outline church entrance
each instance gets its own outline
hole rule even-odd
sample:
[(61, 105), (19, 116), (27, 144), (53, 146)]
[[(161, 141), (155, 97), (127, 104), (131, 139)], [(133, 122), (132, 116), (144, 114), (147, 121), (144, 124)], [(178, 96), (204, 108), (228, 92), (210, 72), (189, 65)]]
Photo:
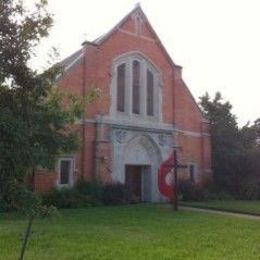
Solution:
[(119, 143), (116, 138), (113, 147), (113, 167), (112, 176), (114, 181), (126, 184), (130, 191), (133, 199), (133, 201), (150, 202), (155, 202), (160, 201), (161, 197), (158, 188), (158, 169), (161, 161), (162, 161), (160, 149), (152, 136), (141, 134), (138, 132), (115, 129), (115, 133), (120, 133), (119, 137), (126, 136)]
[(130, 193), (132, 201), (135, 202), (150, 202), (151, 200), (151, 166), (141, 165), (125, 165), (125, 182), (126, 186)]

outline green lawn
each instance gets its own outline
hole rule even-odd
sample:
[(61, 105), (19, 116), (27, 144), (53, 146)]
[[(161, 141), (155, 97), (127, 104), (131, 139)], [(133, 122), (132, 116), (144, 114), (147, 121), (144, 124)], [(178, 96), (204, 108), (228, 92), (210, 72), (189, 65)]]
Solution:
[[(203, 213), (187, 212), (173, 212), (171, 208), (165, 205), (143, 205), (113, 207), (100, 207), (85, 209), (61, 210), (61, 216), (48, 219), (39, 219), (34, 223), (32, 236), (25, 259), (31, 259), (35, 260), (42, 259), (54, 260), (67, 259), (118, 259), (122, 260), (129, 259), (196, 259), (200, 260), (217, 259), (239, 260), (260, 259), (260, 222), (256, 220), (249, 220)], [(26, 223), (24, 219), (14, 214), (0, 214), (0, 260), (17, 259), (18, 251), (20, 247), (20, 237)]]
[(223, 201), (219, 200), (220, 201), (215, 201), (195, 202), (183, 202), (180, 204), (191, 206), (208, 208), (212, 208), (235, 211), (249, 213), (260, 214), (260, 200), (249, 201), (241, 200), (227, 200)]

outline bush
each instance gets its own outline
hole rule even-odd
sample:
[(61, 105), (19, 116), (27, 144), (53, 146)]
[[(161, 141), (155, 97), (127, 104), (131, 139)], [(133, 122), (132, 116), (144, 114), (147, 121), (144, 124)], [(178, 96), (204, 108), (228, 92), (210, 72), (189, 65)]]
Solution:
[(254, 183), (250, 182), (252, 183), (244, 183), (240, 189), (238, 196), (239, 199), (251, 200), (255, 200), (260, 199), (260, 183)]
[(71, 188), (62, 188), (60, 189), (56, 188), (52, 189), (49, 193), (43, 195), (43, 203), (49, 206), (52, 205), (58, 208), (74, 208), (94, 206), (100, 204), (101, 198), (101, 189), (97, 182), (90, 182), (80, 181), (75, 187)]
[(8, 211), (8, 204), (4, 198), (0, 195), (0, 213), (3, 212)]
[(48, 206), (54, 206), (58, 208), (74, 208), (94, 206), (103, 204), (106, 205), (120, 205), (132, 203), (130, 194), (128, 190), (124, 184), (118, 183), (113, 183), (102, 186), (96, 181), (91, 182), (81, 181), (74, 187), (70, 188), (56, 188), (52, 189), (49, 193), (43, 195), (43, 203)]
[(195, 184), (188, 180), (180, 180), (178, 184), (178, 191), (181, 196), (182, 201), (196, 201), (217, 200), (230, 200), (234, 199), (233, 195), (223, 190), (221, 190), (216, 186), (214, 184), (210, 184), (209, 183), (207, 187), (201, 187)]
[(204, 194), (203, 189), (199, 187), (189, 180), (180, 180), (178, 183), (178, 192), (181, 197), (182, 200), (185, 201), (200, 201), (204, 199)]
[(83, 195), (88, 196), (86, 197), (90, 198), (94, 205), (95, 204), (100, 204), (101, 202), (102, 188), (99, 182), (95, 180), (90, 182), (84, 181), (79, 181), (75, 187), (76, 190)]
[(131, 201), (131, 197), (129, 192), (125, 185), (120, 183), (111, 183), (113, 184), (108, 184), (102, 187), (102, 201), (104, 205), (118, 205), (129, 204)]
[(204, 200), (233, 200), (234, 198), (232, 194), (222, 190), (218, 191), (212, 190), (209, 188), (205, 188), (204, 193), (203, 191), (204, 196)]

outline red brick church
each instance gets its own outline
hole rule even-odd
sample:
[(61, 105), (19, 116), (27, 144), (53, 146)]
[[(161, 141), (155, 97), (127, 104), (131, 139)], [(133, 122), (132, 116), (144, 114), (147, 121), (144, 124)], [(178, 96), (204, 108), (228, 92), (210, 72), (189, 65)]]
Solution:
[[(85, 118), (77, 125), (81, 138), (81, 145), (79, 150), (72, 154), (66, 154), (58, 159), (56, 169), (52, 172), (39, 171), (35, 177), (35, 186), (36, 190), (43, 192), (53, 187), (73, 186), (77, 180), (82, 178), (89, 180), (97, 178), (104, 183), (115, 182), (125, 183), (141, 201), (163, 201), (165, 198), (158, 185), (158, 173), (163, 163), (172, 155), (173, 149), (177, 149), (180, 162), (189, 166), (179, 172), (182, 176), (190, 179), (199, 185), (203, 184), (211, 175), (211, 148), (208, 122), (204, 117), (192, 95), (182, 78), (182, 68), (174, 63), (147, 19), (141, 8), (137, 6), (114, 27), (108, 33), (91, 43), (85, 42), (82, 48), (63, 61), (64, 72), (58, 81), (58, 87), (82, 96), (94, 85), (98, 86), (101, 91), (101, 96), (97, 102), (88, 108)], [(165, 181), (169, 183), (170, 171)]]

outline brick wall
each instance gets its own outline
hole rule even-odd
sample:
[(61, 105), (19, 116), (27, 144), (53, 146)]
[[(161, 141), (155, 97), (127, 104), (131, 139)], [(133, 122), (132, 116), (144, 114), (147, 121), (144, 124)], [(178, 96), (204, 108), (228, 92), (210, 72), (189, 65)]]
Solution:
[[(178, 137), (178, 142), (182, 145), (181, 153), (181, 157), (185, 161), (195, 160), (199, 163), (202, 175), (211, 168), (210, 156), (211, 152), (210, 137), (206, 135), (201, 135), (204, 130), (202, 127), (203, 116), (181, 76), (181, 68), (174, 65), (167, 54), (146, 20), (142, 21), (141, 35), (136, 34), (135, 16), (129, 15), (127, 19), (108, 37), (97, 47), (93, 46), (89, 46), (85, 48), (86, 55), (63, 75), (58, 82), (59, 87), (65, 91), (69, 91), (77, 95), (81, 95), (91, 89), (94, 84), (101, 89), (101, 96), (99, 100), (86, 109), (86, 117), (89, 122), (84, 127), (79, 125), (79, 130), (82, 140), (80, 149), (76, 154), (76, 177), (82, 176), (86, 179), (92, 179), (95, 175), (98, 160), (104, 160), (99, 177), (105, 182), (112, 181), (109, 172), (111, 156), (111, 144), (104, 140), (100, 142), (96, 143), (97, 133), (97, 125), (91, 121), (96, 119), (97, 115), (108, 115), (110, 106), (110, 95), (111, 71), (112, 61), (120, 55), (130, 52), (137, 52), (149, 59), (151, 63), (155, 65), (161, 73), (162, 93), (162, 108), (163, 123), (175, 125), (179, 132)], [(39, 173), (36, 178), (35, 188), (40, 191), (45, 191), (55, 184), (57, 176), (53, 173)], [(110, 129), (106, 129), (109, 135)]]

